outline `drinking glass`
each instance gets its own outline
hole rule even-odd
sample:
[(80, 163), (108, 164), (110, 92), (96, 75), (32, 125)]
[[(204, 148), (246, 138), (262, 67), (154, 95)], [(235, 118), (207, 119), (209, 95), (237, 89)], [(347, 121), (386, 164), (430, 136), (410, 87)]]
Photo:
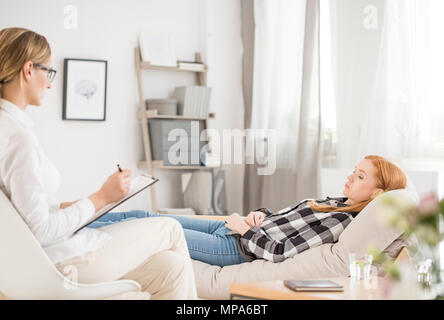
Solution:
[(369, 254), (362, 254), (350, 253), (349, 255), (349, 259), (350, 277), (355, 280), (360, 280), (364, 279), (365, 280), (370, 278), (370, 274), (373, 257)]

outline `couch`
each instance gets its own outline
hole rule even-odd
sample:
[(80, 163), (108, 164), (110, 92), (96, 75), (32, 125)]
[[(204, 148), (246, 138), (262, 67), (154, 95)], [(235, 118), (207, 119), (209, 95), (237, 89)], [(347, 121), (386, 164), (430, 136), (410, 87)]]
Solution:
[[(258, 281), (339, 277), (349, 276), (348, 253), (366, 253), (367, 249), (370, 244), (374, 245), (394, 260), (407, 244), (400, 231), (390, 227), (384, 222), (381, 195), (369, 203), (342, 233), (336, 243), (328, 243), (305, 251), (280, 263), (275, 263), (261, 259), (236, 265), (222, 267), (209, 265), (199, 261), (193, 260), (198, 296), (203, 299), (229, 299), (229, 287), (231, 283)], [(418, 195), (410, 179), (406, 189), (388, 191), (385, 195), (400, 197), (412, 203), (418, 202)], [(382, 276), (382, 271), (376, 266), (378, 274)]]

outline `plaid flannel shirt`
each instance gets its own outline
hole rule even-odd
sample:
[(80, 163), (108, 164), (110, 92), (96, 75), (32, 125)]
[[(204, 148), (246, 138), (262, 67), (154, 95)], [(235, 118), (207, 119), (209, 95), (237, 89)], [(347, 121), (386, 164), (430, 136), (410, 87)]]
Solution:
[[(354, 212), (350, 213), (333, 211), (328, 213), (318, 212), (310, 208), (309, 203), (312, 199), (306, 199), (295, 206), (283, 209), (276, 213), (272, 212), (266, 208), (257, 209), (256, 211), (264, 212), (267, 216), (259, 227), (255, 226), (249, 229), (244, 235), (237, 237), (238, 245), (242, 247), (241, 251), (247, 260), (262, 259), (268, 260), (274, 262), (280, 262), (306, 250), (320, 245), (326, 243), (332, 243), (337, 241), (339, 236), (345, 228), (358, 213)], [(344, 203), (348, 198), (332, 198), (328, 197), (324, 200), (316, 200), (319, 204), (330, 205), (340, 207), (346, 206)]]

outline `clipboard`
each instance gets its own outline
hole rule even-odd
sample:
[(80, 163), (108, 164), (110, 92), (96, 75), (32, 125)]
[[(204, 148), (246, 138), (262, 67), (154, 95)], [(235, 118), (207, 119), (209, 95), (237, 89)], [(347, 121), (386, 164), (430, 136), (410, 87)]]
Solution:
[(81, 230), (89, 224), (98, 219), (105, 214), (109, 212), (121, 204), (134, 196), (144, 190), (158, 181), (160, 180), (147, 174), (143, 174), (131, 180), (130, 189), (126, 196), (119, 200), (111, 203), (107, 205), (100, 210), (90, 219), (80, 227), (74, 231), (73, 235), (74, 234)]

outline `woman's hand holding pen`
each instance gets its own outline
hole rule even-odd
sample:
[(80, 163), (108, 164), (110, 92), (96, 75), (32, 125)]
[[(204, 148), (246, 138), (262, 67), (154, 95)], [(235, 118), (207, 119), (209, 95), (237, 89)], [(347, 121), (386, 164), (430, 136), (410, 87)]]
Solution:
[(101, 190), (104, 196), (109, 202), (113, 202), (119, 200), (127, 194), (129, 190), (131, 178), (131, 170), (127, 169), (120, 171), (116, 172), (107, 179), (103, 185), (100, 190)]
[(131, 177), (131, 170), (127, 169), (122, 169), (118, 168), (120, 169), (110, 176), (108, 178), (102, 186), (99, 191), (89, 197), (95, 206), (96, 212), (108, 204), (117, 201), (125, 196), (128, 192), (130, 187)]

